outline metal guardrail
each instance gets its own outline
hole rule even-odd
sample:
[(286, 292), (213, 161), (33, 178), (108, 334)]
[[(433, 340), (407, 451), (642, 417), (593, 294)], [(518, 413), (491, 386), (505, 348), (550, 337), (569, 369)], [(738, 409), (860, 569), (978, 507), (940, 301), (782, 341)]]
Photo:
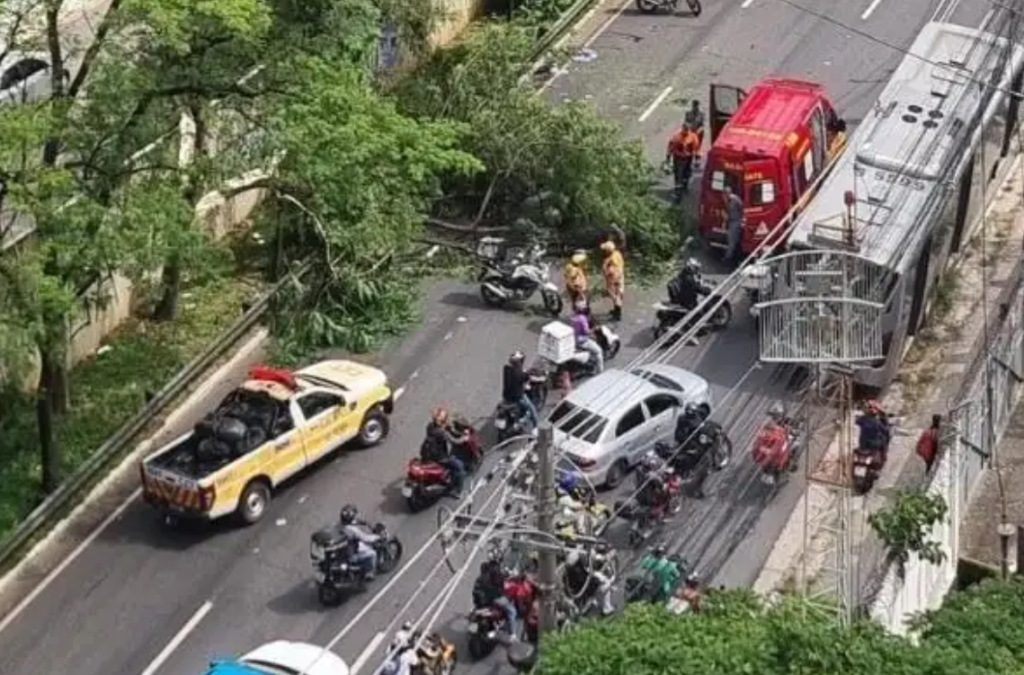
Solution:
[[(112, 436), (97, 449), (75, 473), (44, 499), (10, 535), (0, 542), (0, 571), (7, 570), (10, 562), (32, 538), (70, 504), (79, 493), (112, 461), (126, 451), (139, 434), (203, 373), (261, 321), (274, 295), (285, 285), (295, 278), (304, 276), (310, 267), (308, 263), (287, 275), (253, 305), (229, 328), (186, 366)], [(542, 57), (558, 40), (568, 32), (597, 0), (577, 0), (544, 35), (535, 47), (531, 63)]]
[(223, 333), (180, 371), (150, 400), (90, 456), (80, 468), (44, 499), (13, 532), (0, 543), (0, 570), (6, 569), (9, 562), (35, 534), (51, 522), (57, 514), (64, 510), (83, 489), (116, 458), (126, 453), (139, 434), (217, 360), (226, 353), (260, 321), (268, 309), (273, 296), (296, 277), (302, 277), (309, 268), (308, 264), (288, 274), (256, 302)]

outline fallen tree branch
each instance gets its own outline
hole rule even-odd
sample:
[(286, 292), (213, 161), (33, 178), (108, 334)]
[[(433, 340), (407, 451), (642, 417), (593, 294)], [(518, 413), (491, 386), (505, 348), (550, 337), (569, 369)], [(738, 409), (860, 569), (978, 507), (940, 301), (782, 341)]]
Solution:
[(427, 217), (425, 223), (431, 226), (468, 235), (483, 234), (497, 234), (510, 232), (511, 228), (507, 226), (495, 227), (479, 227), (472, 225), (462, 225), (433, 217)]

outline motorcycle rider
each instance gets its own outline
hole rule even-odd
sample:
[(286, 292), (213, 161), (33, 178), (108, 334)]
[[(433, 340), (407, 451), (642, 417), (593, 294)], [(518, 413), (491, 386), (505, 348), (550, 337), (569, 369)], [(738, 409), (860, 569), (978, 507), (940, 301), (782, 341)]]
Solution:
[(688, 576), (684, 584), (675, 595), (677, 599), (687, 604), (692, 611), (697, 612), (701, 611), (703, 598), (700, 589), (700, 579), (694, 572)]
[(635, 477), (637, 493), (636, 500), (639, 506), (651, 512), (660, 512), (663, 516), (667, 514), (667, 506), (670, 496), (663, 475), (665, 464), (657, 455), (652, 453), (647, 455), (640, 463), (636, 470)]
[[(702, 296), (706, 296), (712, 294), (712, 289), (701, 282), (700, 276), (701, 266), (697, 260), (690, 258), (684, 264), (675, 278), (670, 281), (667, 287), (669, 304), (679, 308), (687, 313), (693, 310), (698, 304)], [(692, 347), (700, 343), (694, 335), (689, 342)]]
[(891, 437), (891, 431), (888, 417), (878, 401), (872, 400), (866, 403), (864, 414), (858, 417), (856, 422), (860, 430), (859, 439), (859, 447), (862, 451), (869, 452), (878, 456), (882, 464), (886, 462), (888, 449)]
[(503, 369), (502, 388), (502, 398), (505, 403), (518, 405), (521, 414), (525, 414), (531, 425), (531, 433), (537, 436), (539, 423), (539, 416), (536, 406), (528, 394), (529, 382), (529, 376), (524, 366), (525, 357), (522, 351), (517, 350), (510, 357)]
[(583, 267), (587, 259), (586, 253), (582, 251), (576, 251), (571, 257), (563, 271), (563, 278), (566, 292), (571, 304), (575, 305), (579, 299), (586, 301), (586, 297), (588, 290), (588, 280)]
[(413, 632), (411, 624), (406, 622), (396, 634), (389, 647), (390, 657), (381, 671), (381, 675), (409, 675), (420, 663), (417, 646), (419, 639), (419, 632)]
[(425, 438), (421, 447), (421, 459), (426, 462), (431, 462), (444, 465), (449, 471), (451, 476), (451, 491), (454, 496), (460, 496), (466, 473), (466, 469), (462, 460), (452, 452), (452, 446), (468, 441), (468, 431), (460, 438), (453, 437), (450, 424), (448, 411), (442, 407), (438, 407), (433, 412), (431, 420), (427, 425)]
[(641, 561), (641, 570), (650, 573), (654, 576), (655, 586), (652, 590), (650, 602), (661, 602), (666, 601), (671, 597), (678, 583), (680, 575), (679, 565), (674, 561), (668, 558), (667, 547), (663, 544), (659, 544), (652, 552)]
[(598, 374), (602, 372), (604, 367), (604, 355), (602, 347), (592, 338), (593, 331), (587, 313), (578, 310), (574, 313), (572, 324), (575, 336), (576, 344), (577, 349), (588, 352), (593, 360), (594, 366), (594, 374)]
[(513, 641), (519, 636), (518, 613), (514, 604), (505, 594), (505, 585), (507, 576), (499, 560), (490, 559), (482, 563), (480, 567), (480, 574), (475, 582), (472, 595), (475, 607), (481, 609), (493, 606), (499, 608), (504, 612), (509, 636)]
[(696, 440), (696, 434), (703, 426), (706, 420), (706, 416), (702, 408), (692, 403), (687, 403), (684, 408), (683, 414), (678, 419), (675, 431), (675, 440), (678, 445), (688, 445), (693, 444)]
[(566, 473), (558, 481), (556, 488), (558, 515), (556, 526), (556, 530), (562, 530), (571, 526), (576, 534), (588, 534), (590, 529), (590, 521), (587, 509), (588, 505), (581, 497), (577, 476), (572, 473)]
[[(606, 558), (596, 550), (592, 555), (579, 549), (573, 549), (567, 557), (563, 573), (563, 582), (571, 599), (579, 605), (586, 602), (591, 594), (596, 591), (600, 595), (601, 611), (605, 617), (614, 613), (614, 606), (612, 600), (612, 582), (602, 570)], [(592, 584), (596, 582), (596, 590)]]
[(375, 546), (381, 538), (367, 530), (364, 523), (360, 522), (358, 518), (359, 514), (358, 509), (355, 505), (347, 504), (340, 511), (339, 521), (343, 531), (350, 541), (356, 543), (354, 552), (351, 556), (349, 562), (363, 568), (365, 580), (370, 581), (374, 578), (377, 566), (377, 554)]

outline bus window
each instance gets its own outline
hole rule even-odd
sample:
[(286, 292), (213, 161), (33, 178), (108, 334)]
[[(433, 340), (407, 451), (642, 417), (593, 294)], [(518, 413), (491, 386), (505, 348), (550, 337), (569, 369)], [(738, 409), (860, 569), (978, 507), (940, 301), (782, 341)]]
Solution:
[(711, 189), (719, 192), (723, 191), (725, 186), (728, 185), (734, 194), (742, 194), (741, 188), (742, 184), (740, 177), (733, 173), (720, 170), (714, 170), (711, 175)]
[(775, 184), (770, 181), (761, 181), (748, 185), (747, 205), (751, 207), (758, 207), (773, 204), (775, 200), (776, 193)]

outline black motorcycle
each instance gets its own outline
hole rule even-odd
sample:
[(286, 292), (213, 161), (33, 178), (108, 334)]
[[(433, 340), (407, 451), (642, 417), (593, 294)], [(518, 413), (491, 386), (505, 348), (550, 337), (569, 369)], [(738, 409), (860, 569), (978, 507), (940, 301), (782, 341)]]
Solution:
[[(680, 0), (636, 0), (636, 5), (639, 11), (646, 14), (652, 14), (662, 10), (668, 10), (675, 13)], [(700, 0), (686, 0), (686, 4), (694, 17), (699, 17), (702, 12), (702, 5)]]
[[(529, 433), (532, 427), (525, 410), (517, 403), (512, 403), (501, 401), (495, 409), (494, 418), (494, 425), (497, 432), (497, 440), (499, 444), (511, 438)], [(549, 374), (542, 369), (532, 368), (528, 373), (528, 384), (526, 394), (533, 403), (538, 413), (544, 408), (549, 392)]]
[(671, 465), (679, 477), (684, 491), (699, 493), (700, 489), (710, 473), (722, 471), (730, 462), (733, 452), (733, 444), (722, 426), (715, 421), (707, 420), (701, 426), (698, 432), (684, 441), (686, 447), (674, 446), (662, 441), (655, 445), (656, 454)]
[[(692, 320), (692, 324), (703, 324), (697, 334), (703, 334), (709, 330), (716, 331), (725, 329), (730, 323), (732, 319), (732, 307), (729, 300), (718, 295), (709, 295), (701, 306), (701, 313)], [(653, 305), (656, 312), (655, 319), (654, 336), (657, 340), (678, 325), (692, 310), (679, 306), (660, 302)], [(677, 332), (675, 337), (679, 337), (687, 331), (685, 329)]]
[[(346, 535), (342, 526), (337, 525), (320, 530), (311, 536), (310, 553), (320, 603), (331, 608), (340, 604), (347, 594), (364, 590), (366, 583), (365, 570), (354, 560), (359, 541), (353, 540)], [(371, 531), (379, 540), (373, 545), (377, 555), (375, 574), (387, 574), (394, 570), (402, 556), (403, 548), (398, 539), (389, 533), (383, 524), (376, 524)]]

